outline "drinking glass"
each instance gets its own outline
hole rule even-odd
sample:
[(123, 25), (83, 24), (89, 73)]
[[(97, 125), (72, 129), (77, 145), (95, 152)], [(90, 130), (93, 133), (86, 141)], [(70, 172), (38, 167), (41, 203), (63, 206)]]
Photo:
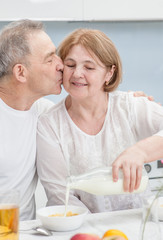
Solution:
[(19, 222), (19, 192), (16, 190), (11, 190), (9, 191), (0, 191), (0, 240), (18, 240), (19, 238), (18, 234)]
[(140, 230), (139, 235), (139, 240), (161, 240), (161, 231), (158, 216), (158, 207), (159, 202), (158, 195), (150, 194), (143, 198), (143, 203), (142, 218)]

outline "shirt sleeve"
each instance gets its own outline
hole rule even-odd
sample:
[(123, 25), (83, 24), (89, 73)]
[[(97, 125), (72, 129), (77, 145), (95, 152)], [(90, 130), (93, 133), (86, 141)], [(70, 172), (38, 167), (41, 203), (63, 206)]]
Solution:
[[(55, 132), (55, 128), (52, 123), (50, 123), (46, 117), (42, 116), (39, 120), (38, 124), (37, 145), (37, 167), (38, 175), (46, 193), (48, 201), (47, 205), (58, 205), (65, 204), (66, 192), (66, 188), (67, 178), (69, 174), (68, 170), (68, 166), (65, 158), (62, 151), (62, 147), (58, 138)], [(69, 199), (69, 204), (74, 205), (81, 206), (85, 206), (75, 195), (73, 190), (71, 189)]]
[(163, 107), (156, 103), (148, 100), (147, 98), (143, 97), (137, 97), (137, 98), (132, 96), (131, 113), (131, 117), (133, 121), (133, 126), (135, 126), (135, 133), (139, 140), (140, 139), (146, 138), (153, 135), (163, 136)]

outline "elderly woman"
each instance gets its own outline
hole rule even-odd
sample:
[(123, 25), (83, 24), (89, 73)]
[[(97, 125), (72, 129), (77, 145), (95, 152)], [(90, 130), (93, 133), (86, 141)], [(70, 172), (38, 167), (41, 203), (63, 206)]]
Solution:
[[(103, 32), (97, 30), (79, 29), (68, 36), (61, 44), (59, 48), (59, 55), (64, 62), (63, 85), (65, 89), (69, 94), (66, 98), (52, 108), (48, 113), (41, 117), (38, 126), (38, 133), (37, 168), (40, 179), (45, 189), (48, 199), (48, 205), (63, 204), (65, 200), (66, 184), (66, 178), (70, 175), (77, 175), (85, 172), (93, 168), (104, 166), (113, 166), (113, 180), (117, 182), (119, 169), (122, 168), (124, 176), (124, 190), (131, 192), (140, 185), (143, 164), (152, 161), (163, 158), (163, 108), (159, 105), (150, 101), (145, 97), (135, 98), (132, 93), (121, 92), (116, 90), (121, 81), (122, 75), (122, 69), (120, 57), (113, 43)], [(140, 207), (140, 203), (141, 195), (133, 193), (113, 196), (97, 196), (77, 190), (71, 190), (70, 195), (69, 204), (81, 205), (83, 204), (92, 212), (98, 212)]]

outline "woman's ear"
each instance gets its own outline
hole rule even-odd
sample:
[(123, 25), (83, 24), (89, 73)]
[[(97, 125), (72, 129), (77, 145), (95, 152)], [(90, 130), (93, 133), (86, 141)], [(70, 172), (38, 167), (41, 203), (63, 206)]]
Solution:
[(108, 73), (108, 77), (110, 77), (110, 79), (111, 79), (115, 71), (116, 66), (114, 65), (112, 65), (112, 66)]
[(109, 84), (110, 80), (112, 77), (114, 73), (116, 67), (114, 66), (116, 65), (112, 65), (111, 69), (107, 72), (105, 83), (107, 86)]
[(26, 76), (27, 70), (25, 66), (21, 64), (16, 64), (13, 68), (13, 74), (18, 81), (22, 83), (25, 83), (27, 79), (26, 80)]

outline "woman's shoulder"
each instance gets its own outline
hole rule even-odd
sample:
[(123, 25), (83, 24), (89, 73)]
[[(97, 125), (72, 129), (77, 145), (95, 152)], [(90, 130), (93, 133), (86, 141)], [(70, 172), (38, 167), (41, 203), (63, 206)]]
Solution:
[(129, 101), (129, 99), (133, 98), (133, 92), (129, 92), (117, 90), (115, 91), (114, 91), (110, 93), (109, 92), (110, 98), (112, 98), (114, 100), (119, 101), (117, 100), (122, 101)]
[(117, 112), (122, 113), (130, 114), (132, 111), (133, 103), (134, 99), (133, 92), (129, 92), (121, 91), (118, 90), (110, 93), (109, 94), (109, 103), (110, 111), (117, 114)]

